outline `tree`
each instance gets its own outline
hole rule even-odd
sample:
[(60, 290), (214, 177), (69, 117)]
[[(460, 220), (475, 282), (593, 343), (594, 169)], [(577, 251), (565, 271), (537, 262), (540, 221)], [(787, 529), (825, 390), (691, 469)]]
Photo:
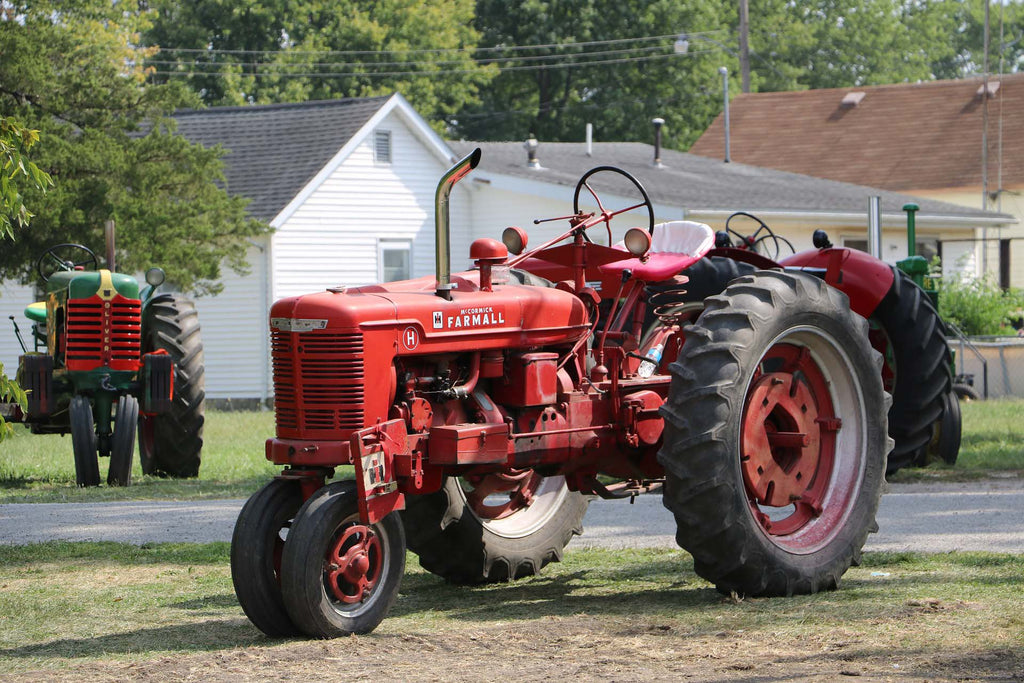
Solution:
[[(946, 0), (932, 4), (947, 15), (956, 28), (951, 35), (951, 51), (932, 58), (932, 70), (937, 79), (952, 79), (982, 72), (984, 65), (984, 5), (980, 3), (965, 3), (958, 0)], [(1018, 71), (1024, 61), (1024, 4), (1017, 2), (992, 4), (990, 8), (990, 35), (989, 70), (993, 73)]]
[(246, 239), (267, 229), (246, 215), (244, 199), (231, 197), (215, 183), (222, 180), (221, 150), (202, 148), (174, 135), (170, 114), (178, 107), (198, 105), (198, 99), (180, 83), (148, 84), (142, 62), (152, 51), (139, 48), (139, 32), (147, 27), (150, 13), (136, 1), (84, 0), (13, 2), (0, 18), (0, 112), (11, 114), (47, 138), (35, 162), (54, 177), (56, 188), (44, 195), (31, 187), (23, 194), (36, 213), (31, 229), (0, 253), (0, 277), (31, 281), (33, 260), (51, 244), (77, 241), (101, 253), (103, 222), (112, 218), (118, 225), (118, 266), (129, 272), (154, 265), (164, 268), (170, 282), (198, 292), (216, 291), (222, 262), (243, 270)]
[(426, 4), (415, 0), (265, 0), (259, 3), (243, 3), (236, 0), (211, 0), (201, 3), (182, 3), (177, 0), (152, 0), (157, 12), (153, 27), (144, 34), (146, 44), (161, 48), (150, 60), (157, 82), (186, 82), (210, 105), (287, 102), (378, 95), (400, 91), (427, 120), (439, 126), (463, 107), (477, 101), (479, 92), (495, 74), (495, 68), (475, 63), (471, 57), (479, 35), (473, 27), (473, 0), (437, 0)]
[[(501, 60), (502, 72), (484, 93), (480, 106), (466, 108), (458, 115), (457, 133), (471, 139), (524, 139), (530, 132), (542, 140), (571, 141), (583, 139), (586, 122), (593, 123), (599, 140), (652, 140), (651, 118), (659, 116), (665, 119), (665, 145), (682, 148), (694, 140), (723, 105), (718, 66), (735, 64), (735, 58), (717, 44), (730, 41), (729, 23), (734, 21), (734, 9), (712, 1), (681, 3), (663, 0), (647, 3), (626, 3), (607, 0), (513, 1), (477, 0), (477, 25), (482, 35), (480, 56)], [(708, 38), (700, 42), (694, 39), (687, 54), (677, 54), (673, 47), (680, 32)], [(542, 46), (525, 51), (523, 46)]]
[[(26, 184), (44, 192), (52, 183), (50, 176), (27, 158), (29, 149), (39, 140), (38, 131), (25, 128), (11, 117), (0, 117), (0, 242), (14, 238), (14, 229), (26, 228), (33, 215), (26, 206), (19, 188)], [(0, 403), (17, 403), (23, 410), (27, 407), (25, 393), (16, 382), (5, 376), (4, 367), (0, 362)], [(0, 413), (0, 442), (10, 435), (12, 428)]]
[[(764, 58), (764, 62), (752, 61), (752, 68), (760, 77), (758, 90), (817, 89), (933, 79), (933, 63), (947, 58), (954, 52), (950, 38), (957, 32), (957, 21), (949, 13), (947, 0), (813, 0), (797, 3), (780, 0), (764, 0), (751, 6), (751, 43), (753, 51)], [(770, 70), (769, 65), (779, 68), (778, 72)]]

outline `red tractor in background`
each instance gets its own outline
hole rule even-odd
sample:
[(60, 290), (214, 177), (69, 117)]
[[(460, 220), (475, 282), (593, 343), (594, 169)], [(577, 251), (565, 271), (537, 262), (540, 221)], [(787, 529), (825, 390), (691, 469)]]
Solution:
[[(677, 523), (677, 540), (694, 558), (696, 572), (723, 591), (756, 596), (791, 595), (835, 588), (873, 530), (890, 449), (885, 361), (873, 344), (870, 318), (902, 280), (884, 263), (849, 250), (824, 248), (793, 256), (781, 265), (749, 250), (714, 249), (715, 235), (707, 225), (683, 221), (655, 225), (653, 207), (641, 183), (620, 168), (598, 167), (585, 174), (576, 186), (571, 216), (565, 233), (528, 251), (525, 231), (508, 227), (501, 242), (483, 237), (469, 247), (475, 270), (452, 276), (449, 263), (448, 203), (451, 188), (480, 162), (479, 149), (447, 171), (437, 189), (437, 277), (326, 291), (277, 301), (270, 312), (277, 435), (266, 442), (266, 456), (283, 471), (245, 503), (231, 541), (231, 571), (236, 594), (249, 619), (269, 636), (331, 637), (374, 630), (396, 599), (408, 547), (426, 569), (456, 584), (505, 581), (538, 573), (580, 532), (589, 497), (624, 498), (659, 488)], [(624, 182), (638, 198), (631, 206), (607, 209), (594, 188)], [(645, 227), (613, 232), (614, 218), (631, 211), (645, 216)], [(333, 480), (338, 466), (355, 467), (355, 480)]]

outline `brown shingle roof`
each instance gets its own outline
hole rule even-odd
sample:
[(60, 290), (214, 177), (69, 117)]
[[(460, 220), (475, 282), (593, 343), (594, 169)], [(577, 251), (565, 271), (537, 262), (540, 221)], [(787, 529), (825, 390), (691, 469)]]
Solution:
[[(740, 94), (730, 105), (730, 152), (733, 161), (892, 190), (919, 190), (982, 187), (981, 159), (983, 108), (980, 93), (982, 77), (959, 80), (789, 92)], [(1002, 175), (1004, 188), (1024, 185), (1024, 73), (1002, 76), (998, 90), (989, 100), (988, 148), (989, 190), (998, 189), (1000, 109), (1002, 113)], [(721, 159), (724, 151), (723, 123), (721, 114), (690, 149), (690, 153)], [(857, 91), (865, 94), (856, 105), (843, 105), (843, 98)], [(990, 76), (991, 89), (1000, 77)]]

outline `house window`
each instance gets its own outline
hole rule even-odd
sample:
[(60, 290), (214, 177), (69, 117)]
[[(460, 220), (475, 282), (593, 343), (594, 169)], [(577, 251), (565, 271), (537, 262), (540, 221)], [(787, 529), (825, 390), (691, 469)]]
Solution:
[(374, 135), (374, 159), (376, 163), (385, 164), (390, 164), (392, 161), (392, 140), (390, 131), (382, 130), (377, 130)]
[(868, 252), (868, 241), (865, 239), (859, 239), (843, 238), (843, 246), (848, 248), (866, 252)]
[(411, 241), (381, 241), (378, 245), (378, 274), (381, 282), (387, 282), (411, 279)]
[[(939, 254), (939, 241), (935, 238), (923, 237), (925, 238), (917, 238), (915, 242), (915, 253), (923, 257), (930, 262), (933, 258)], [(865, 239), (851, 238), (843, 238), (843, 246), (861, 251), (868, 252), (868, 241)]]

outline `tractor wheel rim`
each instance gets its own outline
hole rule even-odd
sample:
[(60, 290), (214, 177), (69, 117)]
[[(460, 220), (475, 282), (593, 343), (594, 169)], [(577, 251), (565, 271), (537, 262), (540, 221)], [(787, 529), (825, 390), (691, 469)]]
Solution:
[(325, 590), (336, 610), (350, 616), (366, 609), (377, 594), (376, 589), (390, 561), (383, 550), (387, 540), (381, 538), (382, 533), (378, 528), (364, 525), (355, 520), (341, 525), (327, 551), (323, 574)]
[(849, 358), (832, 337), (818, 328), (800, 327), (786, 331), (772, 342), (748, 384), (740, 432), (740, 466), (751, 515), (772, 543), (796, 554), (810, 553), (828, 543), (841, 531), (859, 492), (864, 464), (866, 406)]
[(465, 503), (488, 531), (506, 538), (521, 538), (533, 533), (548, 523), (557, 512), (568, 493), (564, 477), (543, 477), (530, 469), (508, 473), (490, 474), (482, 476), (459, 478), (459, 490)]

